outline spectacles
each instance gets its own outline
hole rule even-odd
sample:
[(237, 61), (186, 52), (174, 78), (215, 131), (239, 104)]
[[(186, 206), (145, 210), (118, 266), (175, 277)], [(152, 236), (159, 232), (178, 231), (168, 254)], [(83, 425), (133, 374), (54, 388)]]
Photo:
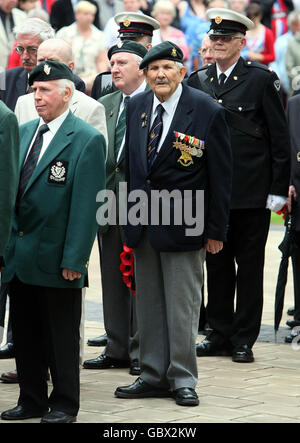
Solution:
[(21, 46), (17, 46), (16, 48), (15, 46), (15, 51), (20, 55), (22, 55), (24, 52), (26, 50), (28, 54), (33, 55), (35, 55), (37, 52), (38, 48), (36, 47), (30, 47), (30, 46), (26, 48), (24, 48)]
[(214, 42), (221, 40), (223, 42), (229, 43), (230, 42), (235, 39), (237, 39), (241, 40), (242, 38), (243, 37), (239, 37), (230, 35), (217, 35), (211, 34), (213, 35), (209, 35), (209, 39)]
[(212, 53), (212, 49), (210, 48), (200, 48), (198, 51), (199, 55), (205, 55), (207, 53)]

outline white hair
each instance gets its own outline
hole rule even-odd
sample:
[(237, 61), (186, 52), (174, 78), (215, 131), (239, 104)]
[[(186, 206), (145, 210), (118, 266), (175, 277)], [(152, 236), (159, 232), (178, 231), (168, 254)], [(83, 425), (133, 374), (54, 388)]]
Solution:
[(54, 38), (55, 34), (54, 30), (49, 23), (45, 22), (45, 21), (35, 17), (36, 18), (28, 18), (24, 20), (21, 24), (14, 27), (14, 33), (16, 37), (21, 34), (28, 34), (36, 36), (39, 36), (40, 40), (44, 41), (51, 38)]
[(68, 79), (59, 79), (58, 82), (58, 88), (59, 94), (63, 94), (66, 90), (67, 87), (70, 87), (71, 89), (71, 93), (70, 97), (71, 99), (74, 93), (75, 87), (74, 82)]

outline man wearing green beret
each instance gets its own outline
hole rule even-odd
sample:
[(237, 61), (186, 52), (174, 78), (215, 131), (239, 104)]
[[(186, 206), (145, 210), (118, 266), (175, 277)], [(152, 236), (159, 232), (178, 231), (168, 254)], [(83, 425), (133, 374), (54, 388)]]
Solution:
[[(139, 375), (138, 349), (138, 335), (135, 318), (135, 298), (124, 283), (120, 269), (120, 254), (123, 250), (124, 238), (123, 228), (119, 224), (111, 226), (107, 223), (99, 228), (99, 247), (101, 260), (102, 293), (104, 321), (107, 338), (107, 343), (104, 352), (96, 358), (85, 361), (83, 366), (87, 369), (103, 369), (121, 367), (130, 367), (130, 374)], [(118, 207), (119, 199), (119, 183), (125, 180), (124, 144), (126, 124), (126, 111), (127, 103), (136, 95), (145, 91), (146, 85), (143, 73), (139, 68), (139, 64), (147, 52), (145, 47), (133, 41), (126, 41), (114, 46), (108, 51), (112, 76), (115, 86), (120, 90), (102, 97), (99, 101), (105, 106), (107, 129), (109, 142), (108, 147), (108, 154), (106, 166), (106, 188), (115, 193)], [(117, 220), (120, 218), (117, 209)]]
[(144, 71), (147, 82), (152, 90), (138, 95), (130, 100), (128, 107), (125, 148), (126, 179), (130, 196), (134, 193), (144, 199), (138, 213), (134, 204), (140, 204), (132, 198), (128, 199), (128, 219), (125, 228), (126, 245), (133, 248), (135, 265), (137, 320), (139, 332), (141, 375), (132, 385), (116, 388), (115, 395), (120, 398), (173, 397), (179, 406), (198, 406), (199, 400), (195, 389), (197, 382), (196, 340), (198, 329), (205, 250), (215, 254), (221, 250), (225, 239), (231, 187), (231, 152), (228, 129), (223, 109), (209, 96), (182, 84), (187, 69), (183, 66), (183, 53), (175, 44), (166, 41), (150, 49), (140, 66)]
[(0, 100), (0, 273), (4, 264), (3, 255), (9, 239), (10, 232), (13, 213), (14, 204), (18, 182), (19, 141), (18, 124), (15, 116)]
[[(20, 392), (17, 406), (0, 414), (3, 420), (19, 420), (40, 417), (42, 423), (67, 423), (75, 421), (79, 408), (79, 330), (81, 315), (81, 290), (86, 285), (88, 261), (97, 230), (96, 215), (97, 209), (96, 194), (105, 187), (105, 141), (103, 135), (70, 112), (69, 103), (74, 87), (72, 71), (63, 63), (48, 61), (39, 64), (30, 74), (29, 83), (33, 88), (36, 108), (40, 118), (20, 126), (20, 138), (22, 142), (20, 153), (20, 175), (11, 237), (4, 257), (5, 265), (3, 281), (9, 284), (12, 329), (15, 346), (16, 365), (19, 377)], [(47, 390), (47, 376), (49, 366), (54, 389), (48, 398)], [(27, 343), (36, 343), (33, 350)]]

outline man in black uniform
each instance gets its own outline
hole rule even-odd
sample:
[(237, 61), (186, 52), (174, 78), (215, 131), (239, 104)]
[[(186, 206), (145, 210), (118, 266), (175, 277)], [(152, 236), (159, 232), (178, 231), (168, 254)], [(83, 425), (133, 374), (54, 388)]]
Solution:
[[(121, 41), (126, 40), (130, 40), (135, 41), (143, 45), (148, 51), (152, 46), (151, 41), (152, 43), (153, 30), (159, 29), (160, 25), (158, 21), (144, 14), (136, 12), (121, 12), (114, 17), (115, 22), (120, 26), (119, 33), (119, 37)], [(97, 75), (94, 81), (91, 93), (92, 97), (97, 100), (101, 97), (117, 90), (113, 84), (111, 74), (110, 72), (106, 72)]]
[[(217, 255), (207, 254), (208, 322), (213, 331), (197, 347), (197, 356), (231, 355), (234, 362), (250, 362), (254, 360), (252, 348), (259, 334), (263, 304), (263, 286), (264, 254), (270, 220), (270, 210), (279, 211), (285, 203), (289, 184), (289, 141), (288, 130), (280, 95), (280, 82), (276, 74), (263, 65), (240, 58), (240, 52), (246, 44), (245, 33), (254, 26), (251, 20), (242, 15), (230, 10), (215, 8), (207, 11), (207, 17), (212, 21), (209, 34), (214, 52), (216, 62), (191, 74), (187, 84), (211, 94), (219, 103), (225, 107), (227, 120), (230, 127), (233, 156), (233, 184), (227, 240), (222, 251)], [(236, 308), (234, 312), (234, 301), (236, 289)]]

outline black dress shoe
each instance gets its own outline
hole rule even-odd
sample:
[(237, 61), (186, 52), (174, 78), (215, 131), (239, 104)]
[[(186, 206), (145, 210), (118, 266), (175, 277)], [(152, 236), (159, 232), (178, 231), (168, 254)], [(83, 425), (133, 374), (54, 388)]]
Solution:
[(126, 360), (122, 360), (114, 359), (110, 357), (105, 354), (101, 354), (101, 355), (94, 359), (86, 360), (83, 364), (83, 368), (88, 369), (100, 369), (119, 368), (126, 368), (130, 367), (130, 362)]
[(114, 395), (119, 398), (147, 398), (154, 397), (158, 398), (171, 397), (172, 395), (170, 391), (168, 390), (155, 387), (145, 382), (139, 377), (134, 383), (128, 386), (120, 387), (117, 388)]
[(18, 374), (16, 370), (12, 370), (1, 374), (0, 379), (3, 383), (19, 383), (19, 381)]
[(294, 306), (293, 308), (288, 308), (287, 313), (287, 315), (292, 316), (294, 316), (295, 310)]
[(196, 352), (198, 357), (209, 356), (230, 356), (231, 354), (229, 347), (221, 346), (218, 344), (212, 341), (207, 338), (204, 339), (204, 340), (196, 345)]
[(0, 348), (0, 359), (4, 359), (13, 358), (15, 357), (14, 347), (13, 343), (7, 342), (9, 343), (7, 343), (1, 347)]
[(300, 326), (300, 320), (288, 320), (287, 322), (286, 320), (286, 325), (290, 327), (291, 328), (293, 328), (297, 326)]
[(1, 415), (1, 419), (4, 420), (20, 420), (44, 417), (42, 416), (48, 412), (46, 411), (38, 411), (27, 409), (21, 405), (19, 405), (14, 408), (3, 412)]
[(254, 361), (254, 358), (253, 353), (251, 349), (248, 345), (244, 344), (246, 345), (239, 345), (234, 348), (232, 355), (232, 361), (234, 362), (249, 363)]
[(42, 420), (41, 418), (41, 423), (69, 423), (76, 422), (77, 417), (76, 416), (72, 416), (60, 411), (52, 411), (43, 416)]
[(107, 334), (104, 334), (95, 338), (90, 339), (89, 338), (87, 342), (88, 346), (100, 346), (98, 347), (106, 346), (107, 344)]
[(174, 391), (173, 395), (176, 402), (176, 404), (183, 406), (198, 406), (199, 404), (199, 400), (197, 394), (194, 389), (185, 387), (178, 389)]
[(139, 364), (139, 363), (138, 359), (135, 359), (130, 362), (130, 367), (129, 374), (132, 375), (140, 375), (141, 371)]

